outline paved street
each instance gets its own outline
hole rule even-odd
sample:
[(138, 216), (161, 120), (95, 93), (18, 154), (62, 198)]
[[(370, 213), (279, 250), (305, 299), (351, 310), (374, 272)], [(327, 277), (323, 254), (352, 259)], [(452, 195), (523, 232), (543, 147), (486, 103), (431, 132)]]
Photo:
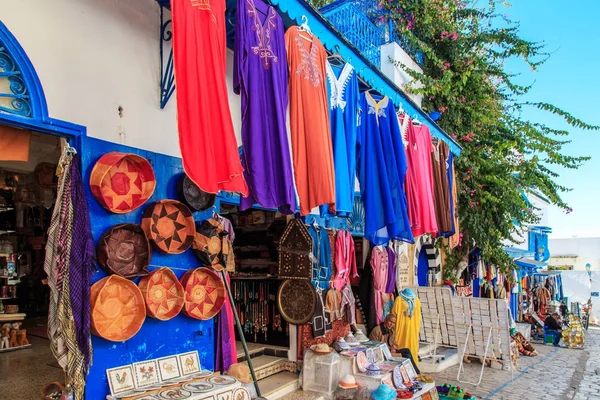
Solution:
[[(518, 370), (514, 371), (513, 379), (511, 382), (511, 372), (485, 368), (482, 382), (478, 386), (458, 383), (457, 378), (458, 366), (449, 369), (441, 373), (433, 374), (439, 386), (445, 382), (457, 384), (474, 395), (479, 399), (509, 400), (542, 399), (579, 400), (596, 399), (600, 400), (600, 328), (590, 327), (586, 334), (586, 342), (584, 350), (574, 350), (534, 344), (539, 353), (537, 357), (521, 357), (518, 362)], [(482, 364), (474, 360), (471, 364), (465, 365), (465, 370), (460, 379), (464, 381), (477, 382)]]

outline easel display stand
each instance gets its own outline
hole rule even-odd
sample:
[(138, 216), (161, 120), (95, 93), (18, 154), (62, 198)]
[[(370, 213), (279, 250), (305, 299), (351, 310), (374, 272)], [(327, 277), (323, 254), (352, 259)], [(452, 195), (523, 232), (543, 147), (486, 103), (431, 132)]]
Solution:
[[(457, 380), (462, 383), (472, 384), (476, 386), (480, 384), (484, 373), (486, 360), (495, 360), (500, 362), (511, 370), (511, 381), (514, 373), (511, 356), (510, 322), (508, 304), (503, 300), (477, 298), (455, 297), (454, 300), (457, 312), (455, 316), (458, 329), (458, 336), (460, 359)], [(474, 382), (461, 380), (461, 375), (464, 371), (464, 356), (480, 358), (482, 365), (478, 380)]]

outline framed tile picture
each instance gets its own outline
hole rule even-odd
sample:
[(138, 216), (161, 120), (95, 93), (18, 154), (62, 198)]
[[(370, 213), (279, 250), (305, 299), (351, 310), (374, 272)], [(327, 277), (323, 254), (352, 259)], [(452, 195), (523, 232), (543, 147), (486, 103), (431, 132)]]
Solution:
[(138, 362), (133, 364), (135, 382), (136, 388), (141, 388), (157, 384), (160, 382), (157, 360), (148, 360), (146, 361)]
[(192, 351), (194, 352), (183, 353), (177, 355), (182, 376), (183, 375), (188, 375), (195, 374), (201, 372), (201, 368), (199, 360), (198, 351)]
[(158, 368), (159, 372), (160, 380), (164, 382), (170, 380), (180, 378), (182, 375), (178, 361), (177, 356), (173, 354), (173, 356), (164, 357), (156, 360), (158, 364)]
[(115, 395), (132, 391), (135, 387), (133, 369), (131, 365), (127, 365), (108, 369), (106, 371), (111, 394)]

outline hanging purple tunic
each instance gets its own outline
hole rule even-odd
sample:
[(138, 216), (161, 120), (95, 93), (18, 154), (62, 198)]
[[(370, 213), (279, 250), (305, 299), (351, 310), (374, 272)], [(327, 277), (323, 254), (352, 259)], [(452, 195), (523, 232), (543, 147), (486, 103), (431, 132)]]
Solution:
[(237, 10), (235, 34), (234, 67), (234, 92), (241, 94), (242, 114), (242, 139), (243, 149), (242, 164), (245, 170), (244, 175), (249, 187), (249, 197), (241, 199), (241, 210), (246, 209), (257, 203), (266, 208), (276, 208), (283, 213), (293, 213), (296, 209), (296, 205), (286, 124), (286, 113), (288, 101), (288, 78), (283, 21), (274, 8), (268, 6), (260, 0), (237, 0)]

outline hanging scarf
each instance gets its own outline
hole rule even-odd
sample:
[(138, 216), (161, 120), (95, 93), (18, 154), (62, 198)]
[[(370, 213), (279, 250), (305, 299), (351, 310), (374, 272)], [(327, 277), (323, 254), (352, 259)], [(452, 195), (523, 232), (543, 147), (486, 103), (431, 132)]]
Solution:
[(68, 145), (61, 157), (57, 170), (58, 181), (57, 198), (48, 233), (44, 269), (48, 276), (48, 284), (50, 288), (50, 298), (48, 324), (48, 333), (53, 354), (66, 374), (66, 383), (72, 386), (77, 400), (83, 399), (86, 378), (91, 360), (89, 293), (93, 262), (93, 242), (85, 194), (81, 178), (79, 159)]
[(411, 291), (409, 292), (410, 289), (405, 289), (399, 293), (399, 295), (407, 304), (407, 316), (412, 318), (414, 311), (416, 295)]

